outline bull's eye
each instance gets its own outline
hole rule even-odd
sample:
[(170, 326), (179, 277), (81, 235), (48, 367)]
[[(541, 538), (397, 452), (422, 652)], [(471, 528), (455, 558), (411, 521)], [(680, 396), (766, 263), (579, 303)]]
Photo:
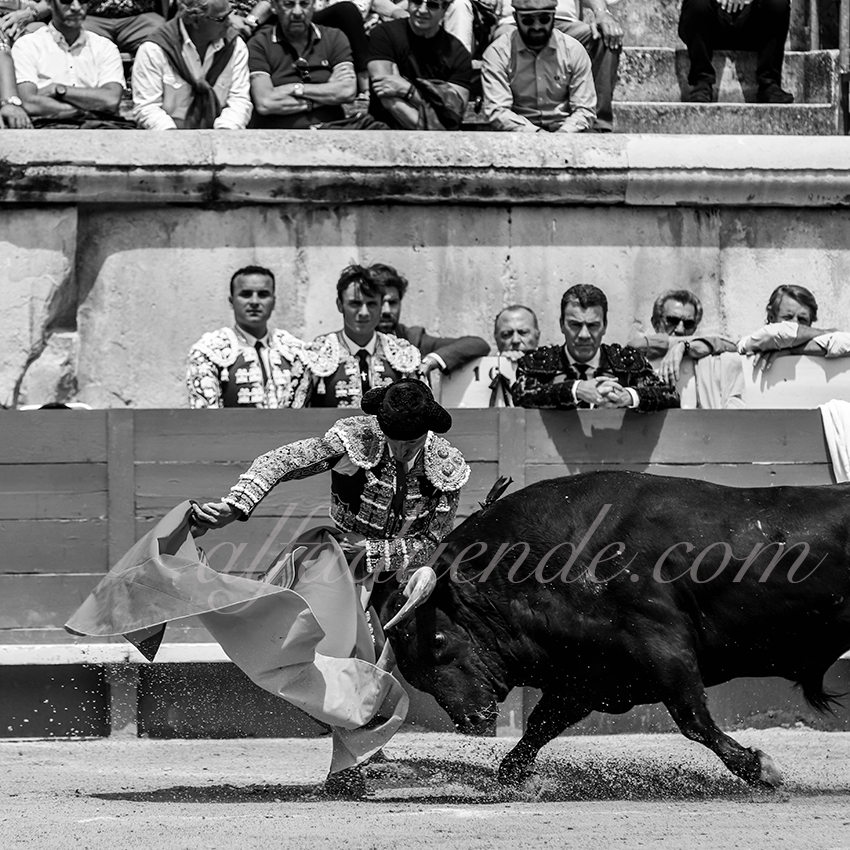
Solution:
[(433, 643), (434, 649), (442, 649), (446, 644), (446, 638), (444, 634), (439, 632), (434, 635)]

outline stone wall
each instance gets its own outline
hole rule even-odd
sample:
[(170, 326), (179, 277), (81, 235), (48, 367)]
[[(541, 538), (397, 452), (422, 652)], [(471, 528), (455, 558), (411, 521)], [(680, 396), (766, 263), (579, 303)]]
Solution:
[(398, 267), (411, 281), (403, 318), (443, 334), (474, 333), (491, 338), (493, 314), (510, 302), (528, 302), (540, 313), (544, 341), (559, 341), (557, 302), (566, 286), (591, 282), (605, 289), (611, 304), (608, 340), (624, 341), (633, 325), (646, 324), (655, 296), (666, 287), (690, 287), (705, 301), (705, 326), (737, 337), (762, 323), (767, 295), (779, 282), (799, 282), (815, 290), (825, 326), (850, 327), (850, 299), (844, 286), (850, 264), (850, 178), (843, 139), (823, 138), (593, 136), (538, 139), (494, 134), (212, 133), (161, 134), (33, 132), (0, 134), (0, 396), (3, 405), (76, 399), (98, 407), (164, 407), (185, 405), (182, 377), (186, 350), (203, 332), (231, 321), (226, 290), (231, 271), (250, 262), (270, 266), (278, 275), (277, 323), (306, 339), (339, 326), (334, 287), (340, 268), (351, 262), (386, 262)]

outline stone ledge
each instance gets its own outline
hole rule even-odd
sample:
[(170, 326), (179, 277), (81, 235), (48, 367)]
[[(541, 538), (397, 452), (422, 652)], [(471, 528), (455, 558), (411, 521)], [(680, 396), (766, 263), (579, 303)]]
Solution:
[(718, 205), (829, 207), (850, 205), (850, 182), (845, 139), (838, 137), (599, 135), (563, 136), (512, 135), (487, 132), (462, 133), (246, 132), (196, 131), (174, 134), (109, 131), (18, 131), (0, 134), (0, 203), (95, 204), (197, 204), (217, 206), (272, 203), (329, 204), (383, 203), (512, 205), (521, 204)]

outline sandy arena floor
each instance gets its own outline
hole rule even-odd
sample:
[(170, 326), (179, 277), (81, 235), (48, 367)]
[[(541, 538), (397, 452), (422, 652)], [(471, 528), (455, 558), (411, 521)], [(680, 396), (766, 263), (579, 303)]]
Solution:
[(386, 750), (389, 761), (367, 767), (370, 793), (362, 802), (330, 802), (318, 793), (329, 760), (330, 742), (324, 739), (163, 741), (132, 739), (73, 741), (0, 741), (0, 785), (5, 799), (0, 814), (0, 849), (144, 850), (241, 850), (245, 848), (502, 848), (537, 847), (618, 848), (850, 848), (850, 733), (824, 733), (801, 729), (744, 730), (734, 735), (741, 743), (762, 748), (776, 759), (787, 777), (783, 792), (756, 794), (732, 776), (709, 751), (676, 735), (581, 737), (560, 739), (543, 750), (534, 784), (521, 793), (505, 793), (494, 781), (494, 765), (513, 743), (510, 739), (473, 739), (454, 735), (405, 733), (397, 736)]

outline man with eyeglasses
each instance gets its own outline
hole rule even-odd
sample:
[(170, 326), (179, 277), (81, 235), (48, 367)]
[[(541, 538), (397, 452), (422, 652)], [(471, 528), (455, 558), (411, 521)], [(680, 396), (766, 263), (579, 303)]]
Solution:
[(473, 74), (470, 54), (460, 41), (441, 27), (451, 0), (409, 0), (408, 9), (411, 15), (406, 19), (389, 21), (378, 25), (371, 33), (368, 67), (371, 83), (370, 114), (394, 129), (459, 129), (473, 80)]
[(341, 30), (313, 24), (314, 0), (272, 0), (278, 21), (276, 26), (265, 26), (249, 42), (249, 63), (252, 97), (255, 108), (255, 126), (259, 128), (284, 129), (300, 129), (344, 119), (345, 114), (341, 104), (352, 101), (357, 94), (357, 83), (349, 41)]
[(139, 50), (133, 66), (132, 81), (135, 119), (141, 128), (156, 130), (191, 129), (245, 129), (252, 114), (248, 68), (248, 51), (243, 41), (229, 26), (230, 0), (178, 0), (178, 15), (159, 29)]
[(499, 131), (577, 133), (588, 129), (593, 125), (596, 115), (596, 96), (588, 54), (577, 40), (555, 28), (555, 12), (558, 0), (513, 0), (516, 28), (505, 33), (493, 42), (484, 53), (482, 74), (485, 114), (492, 128)]
[[(683, 359), (688, 358), (696, 362), (712, 355), (718, 355), (735, 351), (735, 341), (715, 334), (696, 333), (703, 317), (703, 306), (697, 295), (686, 289), (667, 290), (655, 300), (652, 310), (651, 323), (655, 334), (647, 334), (640, 331), (634, 332), (628, 343), (642, 353), (654, 364), (662, 380), (675, 384), (679, 380)], [(724, 371), (730, 373), (724, 377), (724, 383), (732, 383), (735, 379), (734, 372), (736, 363), (727, 363), (724, 357), (723, 365)], [(736, 403), (723, 406), (741, 406)], [(699, 406), (714, 406), (706, 403)], [(740, 398), (740, 392), (736, 390), (736, 395)]]
[(51, 0), (51, 20), (48, 25), (16, 41), (12, 49), (19, 95), (26, 111), (33, 118), (56, 120), (74, 120), (84, 113), (117, 113), (124, 88), (124, 73), (119, 50), (109, 40), (83, 28), (87, 7), (85, 0)]
[[(616, 84), (624, 31), (609, 9), (617, 0), (557, 0), (554, 12), (555, 28), (579, 41), (590, 57), (592, 75), (596, 96), (596, 117), (591, 129), (596, 132), (609, 132), (613, 130), (613, 92)], [(519, 6), (511, 0), (502, 0), (502, 16), (493, 35), (493, 41), (517, 25), (513, 13)], [(579, 18), (582, 9), (589, 10), (593, 19), (586, 23)]]
[(601, 343), (607, 328), (608, 301), (604, 293), (597, 286), (581, 284), (572, 287), (563, 294), (561, 302), (561, 327), (566, 344), (541, 347), (526, 353), (517, 366), (517, 380), (511, 389), (514, 402), (517, 406), (548, 409), (603, 408), (621, 408), (650, 412), (679, 406), (679, 396), (676, 388), (662, 381), (641, 353), (628, 346)]

